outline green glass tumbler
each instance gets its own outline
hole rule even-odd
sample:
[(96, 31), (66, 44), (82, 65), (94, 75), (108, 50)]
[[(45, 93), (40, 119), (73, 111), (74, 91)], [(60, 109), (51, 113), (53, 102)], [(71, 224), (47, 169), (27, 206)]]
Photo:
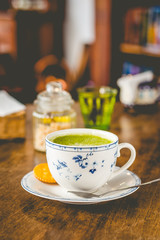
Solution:
[(111, 119), (114, 108), (114, 107), (116, 100), (117, 93), (117, 89), (112, 88), (103, 86), (104, 87), (87, 87), (79, 88), (77, 89), (81, 111), (84, 121), (85, 127), (87, 128), (91, 128), (104, 130), (108, 130), (110, 127)]

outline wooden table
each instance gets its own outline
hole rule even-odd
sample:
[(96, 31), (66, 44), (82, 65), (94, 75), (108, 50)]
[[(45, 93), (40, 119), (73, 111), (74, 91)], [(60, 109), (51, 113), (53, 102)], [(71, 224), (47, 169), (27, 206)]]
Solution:
[[(1, 142), (0, 145), (0, 207), (1, 212), (0, 217), (1, 221), (0, 226), (0, 239), (5, 240), (38, 240), (42, 239), (47, 240), (53, 239), (58, 240), (64, 239), (75, 240), (83, 239), (90, 240), (94, 239), (99, 240), (121, 239), (126, 240), (134, 239), (137, 240), (156, 240), (160, 239), (160, 184), (158, 183), (141, 188), (130, 196), (102, 204), (81, 206), (77, 205), (70, 205), (50, 200), (37, 197), (27, 192), (22, 188), (20, 183), (23, 176), (34, 168), (36, 164), (47, 161), (44, 154), (34, 151), (32, 141), (31, 114), (33, 109), (32, 106), (27, 106), (27, 132), (25, 141), (19, 141)], [(160, 110), (156, 113), (148, 115), (147, 114), (133, 115), (125, 113), (121, 104), (117, 103), (115, 109), (110, 130), (119, 136), (120, 142), (129, 142), (135, 146), (137, 153), (136, 161), (129, 169), (140, 177), (142, 181), (149, 180), (160, 177)], [(83, 124), (79, 109), (76, 107), (78, 114), (78, 126), (82, 128)], [(128, 152), (123, 149), (123, 160), (120, 164), (127, 160), (128, 156)]]

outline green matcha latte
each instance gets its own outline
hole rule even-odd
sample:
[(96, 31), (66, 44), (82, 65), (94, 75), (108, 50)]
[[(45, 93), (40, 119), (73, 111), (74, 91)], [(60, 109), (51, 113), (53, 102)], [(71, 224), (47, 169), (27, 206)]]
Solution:
[(96, 146), (108, 144), (112, 142), (111, 140), (98, 136), (94, 135), (84, 134), (70, 134), (66, 135), (65, 135), (57, 137), (53, 139), (49, 139), (54, 143), (63, 145), (78, 146)]

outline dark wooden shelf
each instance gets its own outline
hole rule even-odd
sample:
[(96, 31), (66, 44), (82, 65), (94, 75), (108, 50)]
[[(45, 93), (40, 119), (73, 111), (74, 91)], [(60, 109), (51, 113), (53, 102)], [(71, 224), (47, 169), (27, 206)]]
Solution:
[(142, 55), (154, 57), (160, 57), (160, 46), (157, 48), (146, 47), (138, 45), (123, 43), (121, 43), (120, 46), (120, 51), (123, 53), (138, 55)]

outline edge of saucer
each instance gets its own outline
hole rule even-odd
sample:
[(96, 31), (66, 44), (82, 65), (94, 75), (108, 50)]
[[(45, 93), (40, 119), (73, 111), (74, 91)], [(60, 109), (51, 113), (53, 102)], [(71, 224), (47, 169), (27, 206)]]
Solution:
[[(83, 204), (81, 205), (89, 204), (93, 204), (106, 202), (119, 199), (127, 196), (133, 193), (138, 190), (139, 187), (131, 188), (133, 189), (123, 190), (120, 194), (113, 196), (114, 195), (109, 196), (111, 195), (105, 197), (105, 194), (103, 197), (89, 198), (75, 198), (59, 197), (48, 195), (40, 193), (37, 191), (35, 191), (29, 187), (27, 181), (30, 176), (34, 176), (34, 175), (33, 171), (32, 171), (28, 173), (22, 178), (21, 183), (22, 188), (28, 192), (36, 196), (47, 199), (61, 202), (71, 204)], [(124, 171), (127, 172), (135, 179), (135, 185), (139, 184), (141, 183), (141, 179), (134, 173), (128, 170)], [(39, 183), (41, 184), (40, 180)]]

